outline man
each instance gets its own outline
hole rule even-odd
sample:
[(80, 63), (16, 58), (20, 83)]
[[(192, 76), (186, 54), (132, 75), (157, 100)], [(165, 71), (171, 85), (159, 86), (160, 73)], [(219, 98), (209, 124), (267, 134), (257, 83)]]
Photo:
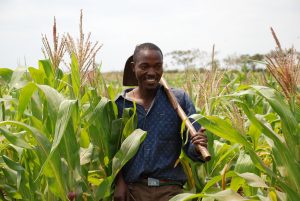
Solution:
[[(170, 103), (166, 94), (159, 82), (163, 73), (163, 54), (159, 47), (151, 43), (144, 43), (136, 47), (133, 56), (129, 57), (126, 63), (124, 72), (123, 83), (126, 86), (138, 86), (135, 88), (126, 89), (115, 101), (118, 107), (119, 115), (121, 117), (124, 108), (132, 107), (135, 101), (138, 119), (138, 127), (148, 132), (147, 136), (141, 145), (137, 153), (124, 167), (116, 180), (116, 185), (114, 197), (115, 201), (165, 201), (182, 192), (182, 185), (187, 181), (181, 164), (175, 165), (181, 151), (182, 145), (182, 140), (180, 134), (180, 130), (182, 122)], [(199, 130), (198, 135), (189, 140), (183, 147), (184, 151), (192, 160), (201, 161), (201, 158), (195, 149), (195, 145), (207, 146), (207, 139), (204, 133), (205, 128), (200, 129), (200, 125), (196, 123), (195, 128)], [(188, 116), (195, 113), (195, 109), (193, 104), (188, 96), (183, 90), (173, 89), (172, 91), (183, 109)]]

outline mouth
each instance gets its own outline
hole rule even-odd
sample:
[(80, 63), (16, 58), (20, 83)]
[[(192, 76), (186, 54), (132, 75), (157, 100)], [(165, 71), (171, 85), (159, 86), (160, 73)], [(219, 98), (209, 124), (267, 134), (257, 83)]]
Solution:
[(156, 84), (158, 82), (157, 79), (156, 79), (153, 77), (149, 77), (145, 79), (146, 83), (151, 84)]

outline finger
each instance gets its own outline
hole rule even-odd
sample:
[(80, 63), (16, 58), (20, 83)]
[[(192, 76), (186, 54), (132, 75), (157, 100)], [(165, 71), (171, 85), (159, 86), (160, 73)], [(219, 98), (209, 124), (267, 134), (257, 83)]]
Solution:
[(192, 140), (192, 144), (204, 144), (202, 143), (207, 144), (208, 141), (205, 139), (198, 139), (193, 141)]
[(204, 134), (203, 134), (200, 133), (196, 135), (191, 138), (191, 140), (202, 139), (207, 139), (207, 136)]
[(202, 127), (200, 128), (200, 132), (205, 132), (206, 130), (206, 128)]
[(196, 141), (192, 144), (197, 145), (203, 146), (207, 147), (207, 142), (205, 141)]
[(205, 143), (209, 142), (205, 139), (198, 139), (191, 142), (194, 144), (201, 143)]

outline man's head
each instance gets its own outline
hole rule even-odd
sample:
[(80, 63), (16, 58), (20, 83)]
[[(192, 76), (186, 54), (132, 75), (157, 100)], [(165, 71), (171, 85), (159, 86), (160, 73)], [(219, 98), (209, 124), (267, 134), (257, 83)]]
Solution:
[(163, 59), (163, 55), (161, 49), (156, 45), (152, 43), (142, 43), (144, 44), (137, 45), (135, 48), (133, 56), (133, 60), (136, 60), (138, 55), (140, 51), (145, 50), (154, 50), (160, 52), (160, 53)]
[(144, 43), (136, 46), (134, 53), (127, 61), (125, 67), (123, 80), (123, 84), (126, 86), (133, 85), (137, 85), (142, 88), (147, 89), (155, 89), (158, 85), (158, 84), (163, 72), (163, 56), (162, 52), (159, 47), (154, 44), (150, 43)]

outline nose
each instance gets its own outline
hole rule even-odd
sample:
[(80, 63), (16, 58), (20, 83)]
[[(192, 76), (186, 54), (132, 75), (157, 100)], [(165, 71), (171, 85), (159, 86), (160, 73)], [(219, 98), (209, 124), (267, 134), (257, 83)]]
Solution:
[(150, 67), (147, 72), (147, 75), (151, 75), (155, 76), (156, 74), (156, 72), (154, 67)]

